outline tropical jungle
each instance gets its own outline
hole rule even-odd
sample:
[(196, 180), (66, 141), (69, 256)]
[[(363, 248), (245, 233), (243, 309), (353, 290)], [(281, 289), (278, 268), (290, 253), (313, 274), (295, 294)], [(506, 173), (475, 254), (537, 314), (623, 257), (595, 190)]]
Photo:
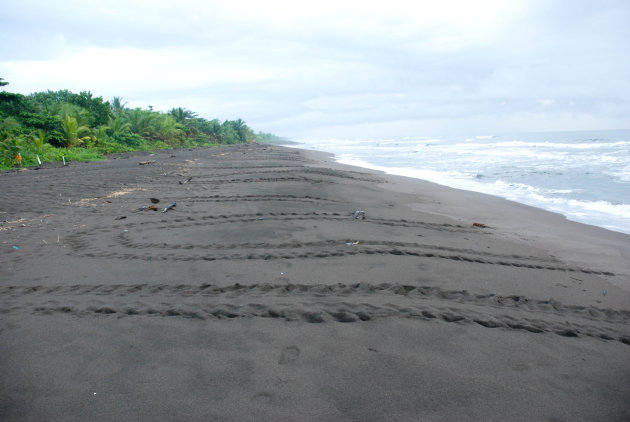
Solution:
[(269, 133), (255, 132), (241, 119), (220, 121), (216, 119), (208, 120), (185, 108), (175, 107), (166, 112), (156, 111), (150, 105), (147, 109), (137, 108), (127, 108), (121, 97), (115, 97), (110, 101), (104, 101), (102, 97), (96, 97), (89, 91), (74, 93), (68, 90), (38, 92), (27, 95), (9, 92), (3, 89), (9, 83), (0, 78), (0, 145), (0, 170), (39, 165), (44, 162), (59, 161), (86, 161), (101, 160), (110, 154), (135, 151), (179, 148), (202, 147), (251, 142), (265, 142), (282, 139)]

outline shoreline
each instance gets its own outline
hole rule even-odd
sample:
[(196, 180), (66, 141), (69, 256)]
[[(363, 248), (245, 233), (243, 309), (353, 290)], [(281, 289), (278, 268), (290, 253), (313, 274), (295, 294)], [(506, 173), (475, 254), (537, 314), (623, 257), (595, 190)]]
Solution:
[[(374, 169), (368, 162), (355, 164), (349, 163), (338, 163), (341, 164), (369, 169), (372, 171), (382, 172), (394, 176), (407, 177), (413, 179), (426, 181), (450, 188), (469, 191), (486, 195), (494, 196), (521, 204), (561, 215), (568, 220), (583, 224), (590, 225), (611, 231), (620, 233), (630, 235), (630, 228), (625, 231), (620, 227), (615, 226), (614, 228), (596, 224), (592, 222), (581, 221), (573, 219), (562, 211), (545, 208), (542, 204), (535, 204), (526, 202), (521, 202), (516, 199), (511, 199), (506, 195), (499, 193), (493, 193), (462, 187), (453, 186), (430, 180), (418, 177), (392, 173), (389, 171), (396, 171), (396, 168), (388, 168), (381, 166), (374, 165)], [(306, 145), (295, 142), (291, 143), (279, 144), (278, 145), (299, 149), (303, 148)], [(307, 150), (311, 152), (316, 150)]]
[[(618, 286), (630, 291), (630, 235), (601, 227), (569, 220), (562, 214), (503, 198), (499, 196), (455, 188), (416, 178), (389, 174), (382, 171), (340, 163), (335, 158), (335, 154), (326, 152), (302, 149), (291, 146), (287, 148), (296, 149), (329, 167), (341, 169), (360, 171), (381, 175), (389, 182), (382, 184), (383, 188), (417, 196), (424, 188), (430, 192), (421, 194), (431, 197), (430, 202), (414, 205), (420, 211), (448, 217), (466, 224), (478, 222), (499, 230), (503, 237), (515, 239), (527, 239), (553, 251), (559, 257), (572, 262), (588, 262), (603, 271), (611, 266), (621, 269), (622, 275), (627, 279), (619, 279)], [(564, 249), (570, 245), (570, 250)]]
[[(495, 197), (335, 163), (326, 153), (262, 144), (247, 144), (219, 148), (154, 152), (146, 166), (142, 155), (60, 167), (0, 174), (0, 368), (2, 372), (0, 418), (7, 420), (261, 420), (511, 420), (628, 420), (630, 321), (627, 257), (630, 236), (568, 221), (557, 215)], [(146, 210), (151, 198), (159, 199), (159, 211)], [(353, 218), (354, 211), (365, 211), (361, 219)], [(177, 206), (160, 213), (172, 201)]]

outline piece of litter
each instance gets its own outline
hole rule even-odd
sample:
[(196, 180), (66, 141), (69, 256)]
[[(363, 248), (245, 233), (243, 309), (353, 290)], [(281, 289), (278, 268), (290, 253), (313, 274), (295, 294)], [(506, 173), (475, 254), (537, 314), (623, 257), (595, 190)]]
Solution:
[(128, 218), (125, 216), (118, 216), (120, 217), (116, 217), (115, 220), (120, 220)]
[(352, 215), (352, 219), (360, 220), (364, 220), (366, 218), (365, 213), (365, 211), (356, 210)]
[(191, 181), (192, 179), (192, 177), (188, 177), (185, 181), (179, 181), (179, 184), (185, 184)]
[(161, 201), (157, 198), (149, 198), (151, 202), (155, 204), (160, 202)]
[(15, 250), (19, 250), (19, 247), (14, 245), (13, 248)]
[(172, 208), (176, 206), (176, 202), (174, 201), (168, 205), (163, 209), (162, 213), (166, 213), (168, 211)]
[(40, 159), (39, 155), (36, 155), (37, 161), (39, 166), (43, 165), (42, 164), (41, 160)]
[(139, 165), (146, 165), (151, 164), (156, 162), (153, 160), (146, 160), (148, 161), (143, 161), (139, 162)]
[(265, 219), (263, 217), (259, 217), (257, 218), (259, 221), (263, 221)]
[(475, 222), (474, 224), (473, 222), (473, 227), (483, 228), (487, 228), (489, 227), (485, 224)]
[(158, 209), (156, 205), (150, 205), (146, 206), (146, 205), (139, 208), (138, 207), (138, 211), (143, 211), (150, 210), (157, 211)]

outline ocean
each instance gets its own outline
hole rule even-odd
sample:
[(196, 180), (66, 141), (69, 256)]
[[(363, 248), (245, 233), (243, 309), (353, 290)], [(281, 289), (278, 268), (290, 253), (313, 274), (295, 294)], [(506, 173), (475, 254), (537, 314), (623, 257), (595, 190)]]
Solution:
[(490, 194), (564, 215), (571, 220), (630, 234), (630, 130), (597, 131), (429, 136), (413, 136), (382, 139), (352, 139), (298, 140), (295, 147), (334, 153), (338, 162), (383, 171), (390, 174), (406, 176), (426, 180), (451, 187)]

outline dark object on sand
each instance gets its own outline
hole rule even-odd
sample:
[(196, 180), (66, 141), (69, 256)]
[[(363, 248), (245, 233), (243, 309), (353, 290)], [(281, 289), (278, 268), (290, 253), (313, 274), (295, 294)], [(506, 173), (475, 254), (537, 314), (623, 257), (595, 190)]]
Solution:
[(483, 228), (487, 228), (489, 227), (485, 224), (475, 222), (474, 224), (473, 222), (473, 227)]
[(152, 203), (155, 204), (160, 202), (160, 200), (156, 198), (149, 198)]
[(173, 202), (166, 206), (162, 212), (163, 213), (165, 213), (170, 209), (176, 206), (176, 202), (174, 200)]
[(158, 209), (156, 205), (150, 205), (146, 206), (146, 205), (139, 208), (138, 211), (146, 211), (148, 210), (157, 211)]
[(192, 180), (192, 177), (188, 177), (185, 181), (179, 181), (179, 184), (185, 184)]
[(116, 217), (115, 220), (120, 220), (128, 218), (125, 216), (118, 216), (120, 217)]
[(139, 162), (139, 165), (146, 165), (151, 164), (155, 162), (154, 160), (146, 160), (148, 161), (143, 161)]
[(352, 219), (359, 220), (363, 220), (366, 218), (365, 213), (365, 211), (361, 211), (357, 210), (352, 215)]

